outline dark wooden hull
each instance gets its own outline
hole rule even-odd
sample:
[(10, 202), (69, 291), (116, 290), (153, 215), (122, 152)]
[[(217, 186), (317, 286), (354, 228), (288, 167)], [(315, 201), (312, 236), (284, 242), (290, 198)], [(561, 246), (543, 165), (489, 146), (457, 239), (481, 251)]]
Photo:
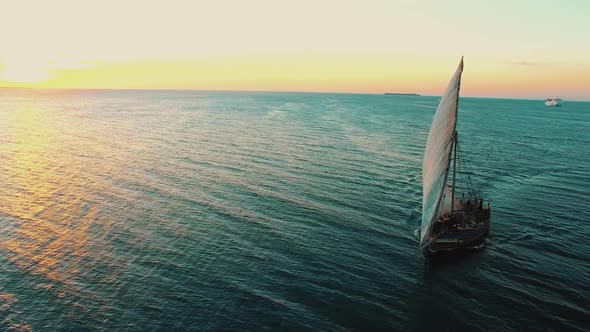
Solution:
[(454, 227), (446, 230), (427, 246), (424, 250), (425, 255), (429, 255), (441, 253), (447, 253), (481, 246), (485, 241), (490, 229), (490, 211), (488, 210), (484, 213), (478, 214), (476, 222), (473, 224), (462, 227)]

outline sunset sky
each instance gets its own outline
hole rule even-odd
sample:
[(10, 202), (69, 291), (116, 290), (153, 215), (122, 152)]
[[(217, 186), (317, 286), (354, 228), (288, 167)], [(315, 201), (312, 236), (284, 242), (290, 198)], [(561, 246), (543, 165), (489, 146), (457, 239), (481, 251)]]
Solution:
[(38, 88), (116, 88), (365, 92), (411, 92), (440, 95), (462, 55), (466, 57), (462, 94), (468, 96), (533, 98), (560, 97), (567, 99), (590, 100), (590, 6), (586, 0), (554, 1), (535, 0), (455, 1), (366, 0), (362, 1), (303, 0), (294, 1), (264, 0), (233, 1), (224, 0), (112, 1), (32, 1), (2, 1), (0, 24), (0, 86), (28, 86)]

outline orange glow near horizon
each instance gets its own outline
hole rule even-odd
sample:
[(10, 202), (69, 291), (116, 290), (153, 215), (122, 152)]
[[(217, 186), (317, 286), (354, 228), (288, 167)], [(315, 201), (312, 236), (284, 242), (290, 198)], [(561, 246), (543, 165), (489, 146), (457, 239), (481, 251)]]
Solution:
[[(329, 62), (329, 57), (321, 58), (292, 57), (268, 58), (252, 58), (185, 60), (173, 62), (159, 61), (147, 61), (89, 64), (82, 68), (66, 69), (38, 69), (40, 74), (33, 70), (22, 72), (21, 80), (8, 83), (4, 86), (29, 86), (35, 88), (81, 89), (164, 89), (221, 90), (286, 91), (372, 93), (397, 92), (418, 93), (428, 95), (440, 95), (448, 82), (449, 76), (456, 64), (455, 58), (446, 58), (440, 64), (428, 59), (420, 63), (413, 59), (401, 60), (375, 57), (343, 59)], [(575, 66), (531, 66), (500, 63), (494, 67), (466, 58), (462, 90), (464, 96), (503, 97), (533, 97), (542, 98), (555, 95), (555, 91), (566, 89), (574, 96), (583, 99), (586, 87), (590, 85), (590, 68), (579, 68)], [(24, 79), (42, 77), (36, 82)]]

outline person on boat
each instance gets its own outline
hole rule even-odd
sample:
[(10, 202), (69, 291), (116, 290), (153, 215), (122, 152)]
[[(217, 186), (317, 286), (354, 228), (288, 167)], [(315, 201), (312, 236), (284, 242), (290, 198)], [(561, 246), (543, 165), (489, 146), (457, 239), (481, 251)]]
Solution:
[(465, 204), (465, 209), (469, 209), (471, 206), (471, 201), (470, 199), (466, 201)]

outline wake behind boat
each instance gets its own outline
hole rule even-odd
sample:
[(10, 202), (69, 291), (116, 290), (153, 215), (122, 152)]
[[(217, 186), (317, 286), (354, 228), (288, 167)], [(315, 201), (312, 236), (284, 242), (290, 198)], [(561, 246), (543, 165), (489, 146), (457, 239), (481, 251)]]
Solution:
[(489, 231), (491, 209), (489, 201), (486, 207), (484, 201), (473, 189), (469, 173), (461, 169), (466, 167), (460, 155), (458, 133), (456, 129), (461, 76), (463, 69), (463, 58), (460, 63), (443, 96), (436, 111), (429, 134), (423, 162), (423, 203), (422, 222), (420, 234), (420, 246), (426, 254), (450, 251), (480, 245), (484, 240)]

